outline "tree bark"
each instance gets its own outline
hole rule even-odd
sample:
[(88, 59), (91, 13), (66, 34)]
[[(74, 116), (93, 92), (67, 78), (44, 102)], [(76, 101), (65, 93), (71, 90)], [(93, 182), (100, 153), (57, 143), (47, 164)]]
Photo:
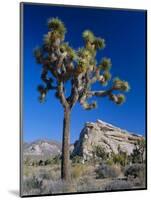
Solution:
[(62, 147), (62, 154), (61, 171), (61, 178), (66, 181), (70, 181), (71, 177), (70, 170), (70, 154), (69, 150), (70, 146), (70, 116), (71, 110), (69, 108), (65, 108), (64, 110), (64, 114), (63, 129)]

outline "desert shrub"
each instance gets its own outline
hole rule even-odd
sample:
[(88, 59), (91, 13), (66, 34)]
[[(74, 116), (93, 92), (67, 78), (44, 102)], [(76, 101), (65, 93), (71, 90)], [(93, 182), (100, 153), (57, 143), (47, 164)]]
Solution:
[(33, 177), (27, 178), (28, 177), (24, 178), (23, 183), (23, 192), (24, 194), (28, 194), (28, 193), (30, 194), (35, 191), (37, 193), (35, 194), (40, 194), (42, 185), (42, 179), (38, 177), (34, 176)]
[(44, 165), (48, 165), (52, 164), (52, 159), (48, 159), (44, 161)]
[(82, 163), (82, 157), (80, 156), (76, 156), (72, 157), (72, 163)]
[[(32, 161), (32, 164), (30, 165), (34, 166), (38, 166), (39, 164), (40, 163), (36, 160)], [(41, 162), (41, 164), (42, 164), (42, 163)], [(44, 163), (43, 162), (43, 164), (44, 164)]]
[(97, 175), (97, 178), (113, 178), (117, 177), (121, 174), (121, 170), (120, 166), (116, 165), (113, 165), (101, 164), (95, 171)]
[(44, 161), (43, 160), (39, 160), (38, 165), (40, 166), (44, 166)]
[(105, 164), (106, 162), (106, 164), (111, 166), (112, 165), (114, 164), (113, 159), (109, 158), (111, 159), (106, 160)]
[(84, 177), (80, 180), (81, 181), (77, 183), (77, 192), (83, 192), (96, 191), (100, 191), (100, 187), (96, 184), (95, 184), (93, 180), (90, 176), (86, 176)]
[(29, 157), (27, 156), (24, 161), (24, 165), (29, 166), (34, 166), (38, 165), (36, 160), (31, 158), (32, 157)]
[(60, 155), (55, 155), (57, 156), (54, 156), (52, 160), (52, 164), (60, 164), (61, 160)]
[(51, 180), (45, 180), (47, 179), (42, 180), (41, 178), (33, 176), (34, 177), (24, 179), (23, 184), (23, 194), (26, 195), (33, 195), (48, 194), (65, 193), (70, 192), (74, 192), (76, 187), (71, 183), (69, 184), (60, 180), (53, 181)]
[(131, 165), (126, 167), (125, 170), (124, 175), (127, 177), (132, 176), (133, 178), (140, 177), (143, 175), (145, 178), (145, 168), (144, 164), (133, 164)]
[(44, 162), (43, 160), (44, 164), (45, 165), (49, 165), (56, 164), (60, 164), (61, 161), (60, 156), (61, 155), (57, 155), (53, 157), (45, 160)]
[(32, 188), (40, 188), (42, 185), (42, 179), (38, 177), (34, 176), (33, 177), (33, 178), (27, 182), (28, 186)]
[(52, 169), (50, 170), (46, 170), (42, 169), (41, 171), (40, 169), (39, 176), (39, 177), (43, 179), (44, 181), (44, 179), (49, 180), (53, 180), (54, 181), (59, 179), (60, 177), (60, 169), (59, 171), (57, 170)]
[(111, 159), (112, 159), (114, 164), (121, 164), (119, 165), (123, 166), (127, 165), (128, 161), (128, 157), (126, 152), (121, 152), (117, 154), (113, 153), (111, 155)]
[(29, 165), (31, 161), (32, 160), (28, 157), (26, 157), (25, 161), (24, 159), (24, 164), (27, 165)]
[(132, 153), (131, 154), (132, 163), (143, 163), (144, 161), (145, 146), (145, 140), (143, 139), (139, 140), (135, 143), (135, 148), (134, 148)]
[(123, 180), (115, 180), (113, 181), (112, 181), (105, 186), (104, 189), (105, 191), (120, 190), (131, 189), (132, 188), (132, 184), (130, 182)]
[(41, 172), (39, 175), (40, 178), (49, 180), (52, 179), (52, 174), (49, 172)]
[(128, 154), (127, 161), (128, 159), (127, 165), (131, 164), (132, 162), (132, 158), (131, 153), (129, 156)]
[(71, 173), (71, 178), (73, 179), (77, 179), (81, 177), (84, 172), (85, 168), (84, 165), (80, 164), (75, 164), (77, 165), (72, 166)]
[(103, 159), (101, 160), (105, 160), (109, 158), (109, 153), (105, 151), (105, 149), (99, 145), (98, 146), (94, 146), (93, 148), (93, 152), (94, 156)]

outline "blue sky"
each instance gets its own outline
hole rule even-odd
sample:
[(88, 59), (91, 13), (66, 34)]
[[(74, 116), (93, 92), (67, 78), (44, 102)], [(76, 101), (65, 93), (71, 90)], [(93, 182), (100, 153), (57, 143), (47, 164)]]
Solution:
[[(23, 131), (24, 141), (32, 141), (38, 139), (51, 139), (61, 141), (62, 137), (63, 108), (55, 97), (53, 91), (48, 94), (46, 103), (40, 104), (38, 100), (38, 93), (36, 89), (38, 84), (42, 83), (40, 79), (41, 70), (41, 66), (35, 63), (35, 59), (33, 56), (33, 50), (37, 45), (41, 45), (42, 43), (43, 34), (47, 33), (47, 20), (52, 17), (59, 17), (65, 24), (68, 30), (65, 40), (69, 42), (72, 47), (76, 49), (84, 45), (81, 35), (85, 29), (89, 29), (93, 31), (95, 35), (100, 36), (106, 40), (106, 48), (98, 53), (97, 58), (99, 62), (102, 57), (110, 57), (112, 61), (112, 67), (111, 72), (113, 76), (118, 76), (122, 79), (129, 81), (131, 88), (130, 92), (126, 94), (127, 100), (125, 104), (118, 106), (113, 103), (106, 98), (98, 99), (98, 108), (90, 111), (86, 111), (77, 104), (72, 111), (71, 122), (71, 142), (74, 142), (79, 136), (79, 134), (86, 121), (95, 121), (98, 119), (108, 122), (133, 132), (145, 135), (145, 100), (146, 96), (145, 89), (146, 80), (145, 51), (145, 30), (146, 26), (145, 19), (145, 11), (133, 11), (105, 9), (98, 9), (65, 7), (30, 4), (25, 4), (23, 16), (24, 17), (23, 24), (24, 28), (23, 35), (23, 43), (24, 47), (23, 60), (23, 69), (24, 75), (23, 84), (24, 82), (23, 91)], [(95, 89), (99, 89), (99, 87), (96, 83)]]

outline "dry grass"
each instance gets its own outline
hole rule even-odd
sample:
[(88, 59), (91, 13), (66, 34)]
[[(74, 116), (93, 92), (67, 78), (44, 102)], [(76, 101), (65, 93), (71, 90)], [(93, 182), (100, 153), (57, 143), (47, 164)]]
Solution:
[(73, 180), (76, 179), (78, 179), (91, 173), (91, 171), (95, 168), (89, 165), (86, 165), (78, 163), (79, 164), (76, 164), (72, 165), (71, 172), (71, 176)]
[[(77, 192), (100, 191), (104, 191), (123, 189), (128, 189), (138, 187), (142, 187), (142, 183), (144, 182), (144, 176), (143, 172), (137, 179), (127, 180), (129, 181), (123, 180), (119, 180), (118, 176), (121, 177), (121, 167), (118, 165), (108, 165), (100, 166), (96, 168), (93, 164), (88, 164), (74, 163), (71, 167), (71, 173), (72, 179), (70, 183), (66, 183), (61, 180), (60, 165), (38, 166), (24, 166), (23, 190), (23, 195), (36, 195), (45, 194), (68, 193)], [(122, 176), (123, 178), (123, 173)]]

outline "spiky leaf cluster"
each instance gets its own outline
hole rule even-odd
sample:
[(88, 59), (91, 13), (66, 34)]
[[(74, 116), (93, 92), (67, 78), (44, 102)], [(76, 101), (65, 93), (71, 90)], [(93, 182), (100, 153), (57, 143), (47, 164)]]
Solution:
[(92, 31), (88, 30), (85, 30), (82, 35), (86, 43), (87, 42), (93, 43), (95, 39), (95, 37)]
[(96, 37), (93, 33), (93, 32), (89, 30), (85, 30), (83, 33), (83, 35), (82, 35), (84, 40), (86, 44), (86, 47), (89, 49), (94, 48), (92, 49), (97, 49), (95, 50), (101, 49), (105, 47), (105, 40), (99, 37)]
[(54, 33), (58, 34), (58, 36), (61, 36), (59, 37), (64, 38), (64, 34), (66, 33), (66, 29), (63, 22), (57, 18), (52, 18), (48, 20), (48, 28)]
[(111, 66), (112, 66), (111, 59), (109, 58), (105, 58), (107, 57), (103, 58), (99, 66), (100, 69), (103, 70), (107, 71), (110, 70)]
[(130, 90), (130, 88), (129, 83), (126, 81), (122, 80), (118, 78), (115, 78), (113, 82), (113, 86), (115, 90), (125, 91), (123, 92), (128, 91)]
[(95, 46), (96, 49), (103, 49), (105, 46), (105, 40), (101, 38), (97, 37), (99, 38), (95, 38), (94, 42), (93, 42)]
[(115, 103), (119, 104), (123, 104), (125, 101), (125, 95), (121, 94), (120, 94), (118, 95), (117, 96), (117, 102)]
[(76, 58), (76, 54), (74, 50), (74, 49), (69, 46), (69, 43), (64, 43), (60, 45), (60, 49), (61, 53), (67, 53), (67, 54), (70, 58), (70, 59), (74, 60)]

